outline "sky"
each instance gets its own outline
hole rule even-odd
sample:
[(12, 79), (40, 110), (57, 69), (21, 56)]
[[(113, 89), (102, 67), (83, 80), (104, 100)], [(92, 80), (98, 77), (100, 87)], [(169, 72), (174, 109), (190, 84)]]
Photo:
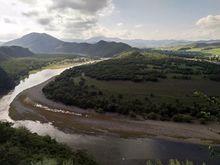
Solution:
[(0, 0), (0, 41), (8, 41), (32, 32), (47, 33), (61, 39), (69, 41), (73, 39), (86, 39), (97, 36), (116, 37), (126, 39), (135, 39), (158, 40), (168, 39), (185, 40), (199, 40), (220, 39), (220, 0)]

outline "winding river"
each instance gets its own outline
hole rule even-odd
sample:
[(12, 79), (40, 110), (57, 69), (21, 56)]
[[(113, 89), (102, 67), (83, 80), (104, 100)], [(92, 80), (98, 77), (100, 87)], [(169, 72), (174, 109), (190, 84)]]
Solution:
[(27, 121), (12, 121), (8, 115), (8, 111), (11, 103), (15, 98), (18, 94), (27, 89), (42, 83), (66, 70), (64, 69), (46, 69), (37, 73), (28, 75), (30, 76), (22, 81), (16, 86), (14, 90), (0, 99), (0, 120), (4, 120), (8, 121), (13, 122), (15, 127), (24, 126), (30, 130), (30, 131), (38, 133), (40, 135), (49, 135), (57, 140), (66, 144), (74, 149), (83, 149), (87, 150), (90, 154), (94, 156), (99, 163), (105, 165), (142, 165), (146, 164), (146, 160), (151, 159), (159, 159), (165, 161), (172, 159), (187, 160), (185, 159), (191, 160), (199, 164), (204, 161), (209, 165), (219, 165), (220, 159), (210, 159), (208, 150), (206, 146), (199, 145), (186, 143), (175, 142), (163, 140), (154, 139), (146, 138), (135, 138), (126, 139), (117, 137), (105, 136), (84, 135), (80, 134), (71, 134), (65, 133), (61, 131), (56, 128), (50, 123), (43, 123), (26, 120)]

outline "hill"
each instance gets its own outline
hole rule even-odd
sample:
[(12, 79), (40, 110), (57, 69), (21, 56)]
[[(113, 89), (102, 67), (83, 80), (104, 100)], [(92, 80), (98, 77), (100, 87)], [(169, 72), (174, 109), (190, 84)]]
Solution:
[(59, 45), (63, 43), (63, 41), (59, 40), (58, 39), (51, 36), (47, 34), (43, 33), (31, 33), (29, 34), (24, 36), (18, 39), (13, 40), (8, 42), (3, 45), (6, 46), (20, 46), (26, 48), (28, 48), (35, 53), (52, 53), (54, 52), (54, 48), (58, 47)]
[(220, 66), (208, 62), (188, 60), (183, 58), (174, 58), (158, 54), (133, 52), (123, 54), (114, 58), (90, 65), (75, 67), (64, 72), (53, 81), (44, 87), (43, 91), (47, 98), (69, 105), (74, 105), (86, 109), (93, 109), (100, 113), (110, 112), (114, 112), (133, 117), (138, 116), (144, 119), (148, 119), (169, 120), (190, 122), (194, 120), (208, 121), (211, 120), (220, 120), (219, 105), (220, 92), (219, 83)]
[(88, 56), (90, 55), (94, 56), (103, 57), (111, 57), (117, 54), (119, 54), (125, 51), (133, 50), (131, 49), (133, 48), (128, 45), (123, 43), (110, 42), (102, 41), (101, 41), (95, 44), (81, 43), (64, 43), (57, 48), (55, 52), (60, 53), (66, 53), (71, 54), (75, 53)]
[(44, 53), (49, 54), (58, 54), (56, 53), (63, 54), (78, 54), (88, 56), (110, 57), (111, 57), (117, 54), (132, 49), (132, 47), (128, 45), (123, 43), (111, 42), (101, 41), (95, 44), (84, 43), (66, 42), (62, 41), (47, 34), (43, 33), (44, 34), (38, 33), (32, 33), (26, 35), (21, 38), (5, 43), (4, 45), (9, 46), (15, 45), (16, 46), (21, 46), (27, 48), (28, 48), (35, 53), (42, 54)]
[(10, 58), (27, 57), (35, 55), (29, 50), (29, 49), (16, 46), (4, 46), (0, 47), (0, 59), (1, 61)]
[(4, 70), (0, 67), (0, 95), (5, 93), (12, 89), (14, 86), (14, 82), (12, 80)]

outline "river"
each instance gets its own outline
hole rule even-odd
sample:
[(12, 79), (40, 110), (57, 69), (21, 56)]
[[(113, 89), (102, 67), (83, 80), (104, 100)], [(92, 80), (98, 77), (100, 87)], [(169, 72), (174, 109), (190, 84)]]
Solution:
[(90, 154), (94, 156), (99, 163), (105, 165), (142, 165), (146, 164), (146, 160), (151, 159), (159, 159), (165, 161), (172, 159), (187, 160), (185, 159), (191, 160), (199, 164), (204, 161), (209, 165), (219, 165), (220, 159), (210, 159), (208, 150), (206, 146), (194, 144), (175, 142), (164, 140), (145, 138), (133, 138), (127, 139), (118, 137), (106, 136), (100, 136), (64, 133), (56, 128), (50, 123), (44, 123), (36, 122), (28, 120), (22, 121), (14, 121), (9, 117), (8, 112), (11, 103), (18, 94), (27, 89), (42, 83), (66, 70), (64, 69), (45, 69), (47, 70), (40, 71), (34, 74), (30, 74), (29, 77), (20, 82), (15, 88), (14, 90), (0, 99), (0, 120), (8, 121), (13, 122), (15, 127), (24, 126), (30, 130), (30, 131), (38, 133), (40, 135), (49, 135), (57, 140), (57, 141), (65, 143), (69, 146), (74, 149), (83, 149), (87, 150)]

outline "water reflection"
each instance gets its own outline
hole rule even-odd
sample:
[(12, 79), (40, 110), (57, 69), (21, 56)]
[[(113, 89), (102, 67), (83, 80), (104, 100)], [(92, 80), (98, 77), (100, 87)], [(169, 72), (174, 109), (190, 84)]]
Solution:
[(63, 72), (66, 68), (62, 68), (64, 69), (47, 69), (34, 74), (30, 74), (29, 77), (21, 81), (20, 81), (19, 85), (17, 85), (13, 91), (1, 98), (0, 103), (0, 120), (6, 120), (12, 122), (13, 122), (8, 115), (8, 111), (11, 103), (15, 98), (18, 94), (27, 89), (37, 85), (59, 74)]

